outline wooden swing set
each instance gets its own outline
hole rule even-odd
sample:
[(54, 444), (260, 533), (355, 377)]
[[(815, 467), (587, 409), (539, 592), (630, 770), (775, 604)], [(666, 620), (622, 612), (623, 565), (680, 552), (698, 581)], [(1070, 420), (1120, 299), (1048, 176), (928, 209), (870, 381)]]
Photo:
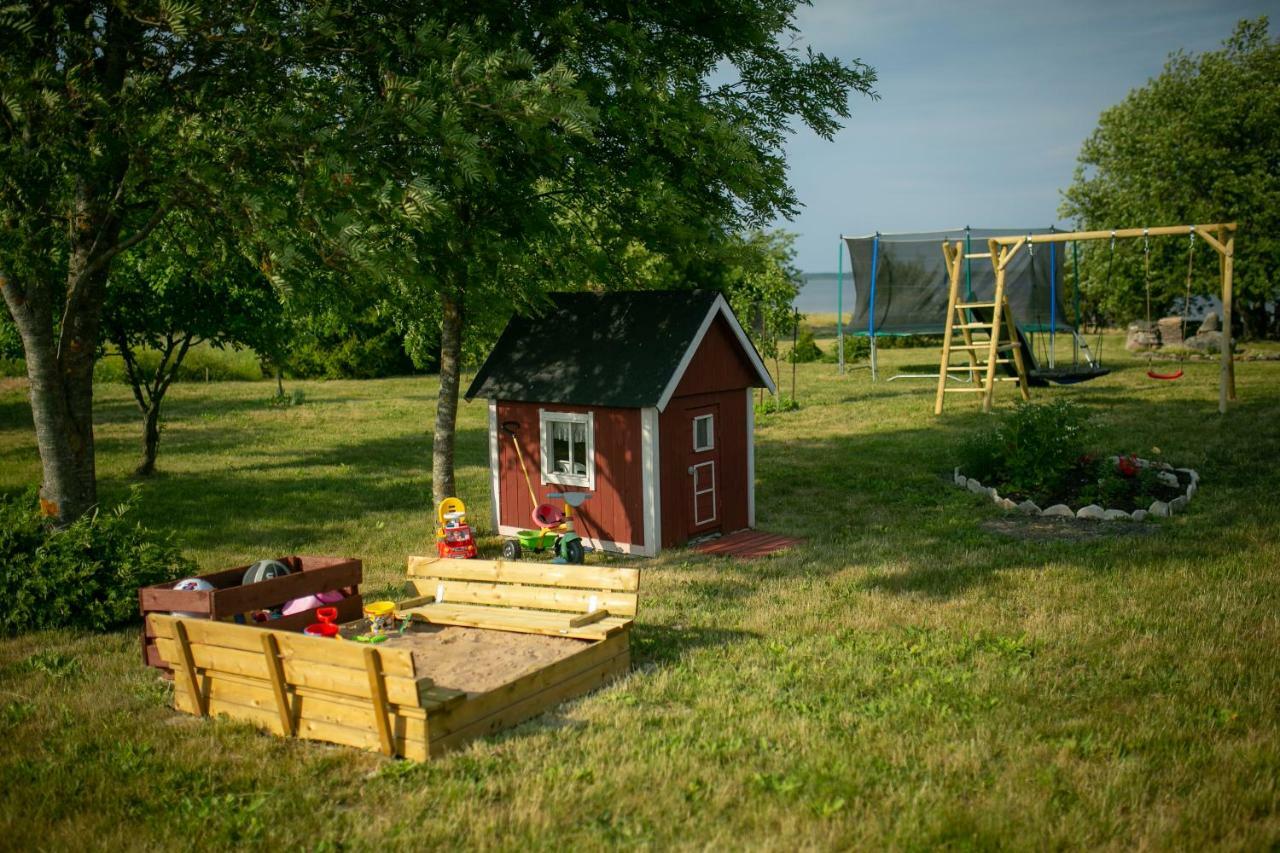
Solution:
[[(1221, 359), (1219, 386), (1219, 412), (1226, 413), (1227, 402), (1236, 400), (1231, 332), (1235, 222), (1003, 236), (989, 238), (987, 253), (966, 253), (964, 241), (943, 241), (942, 248), (949, 276), (948, 320), (944, 333), (934, 414), (941, 415), (946, 393), (981, 393), (982, 411), (990, 413), (997, 381), (1015, 381), (1023, 400), (1030, 400), (1028, 373), (1006, 291), (1006, 268), (1021, 249), (1033, 252), (1036, 244), (1102, 240), (1111, 240), (1113, 252), (1116, 239), (1150, 238), (1164, 236), (1188, 236), (1193, 242), (1198, 236), (1218, 253), (1223, 313)], [(962, 301), (963, 261), (981, 258), (990, 258), (995, 274), (995, 288), (991, 301)], [(967, 368), (975, 381), (967, 387), (948, 386), (947, 377), (958, 369), (950, 363), (953, 352), (963, 353), (968, 359)], [(998, 365), (1014, 365), (1014, 376), (997, 376)], [(1157, 374), (1148, 366), (1148, 375), (1154, 379), (1174, 379), (1182, 374)], [(958, 330), (964, 343), (955, 342)], [(985, 340), (974, 337), (985, 333)]]

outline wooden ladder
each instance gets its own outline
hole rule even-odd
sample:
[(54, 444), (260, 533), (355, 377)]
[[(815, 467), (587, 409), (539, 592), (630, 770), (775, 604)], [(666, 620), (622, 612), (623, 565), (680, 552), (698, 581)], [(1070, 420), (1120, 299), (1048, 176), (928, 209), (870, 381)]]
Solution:
[[(991, 412), (996, 381), (1012, 381), (1017, 383), (1023, 400), (1030, 400), (1027, 374), (1006, 291), (1006, 266), (1025, 239), (1012, 246), (1002, 248), (994, 239), (988, 242), (989, 252), (966, 254), (963, 241), (944, 242), (942, 247), (949, 277), (949, 298), (935, 404), (935, 415), (942, 414), (945, 395), (951, 393), (982, 394), (982, 411)], [(996, 285), (992, 301), (961, 301), (961, 271), (964, 260), (990, 258), (995, 272)], [(968, 371), (972, 384), (967, 387), (948, 386), (947, 379), (958, 370), (951, 363), (952, 352), (963, 352), (968, 359)], [(997, 366), (1011, 363), (1015, 366), (1016, 376), (997, 376)], [(968, 312), (976, 310), (991, 310), (991, 323), (983, 322)], [(955, 330), (961, 331), (963, 344), (953, 343)], [(1001, 341), (1002, 328), (1008, 337)], [(986, 335), (983, 339), (976, 338), (975, 334)]]

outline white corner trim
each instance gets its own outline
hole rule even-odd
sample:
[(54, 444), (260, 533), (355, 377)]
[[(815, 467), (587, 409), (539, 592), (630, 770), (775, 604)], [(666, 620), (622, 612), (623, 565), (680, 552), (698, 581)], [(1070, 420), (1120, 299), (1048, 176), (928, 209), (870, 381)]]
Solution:
[(745, 390), (746, 407), (747, 475), (747, 523), (749, 528), (755, 528), (755, 475), (754, 408), (753, 389), (749, 388)]
[[(632, 543), (622, 543), (597, 539), (579, 534), (582, 539), (596, 551), (641, 556), (654, 556), (653, 552), (646, 546)], [(515, 537), (521, 528), (513, 526), (503, 525), (499, 528), (499, 535), (510, 537)]]
[(496, 398), (490, 398), (488, 403), (490, 471), (491, 507), (492, 530), (498, 530), (500, 521), (500, 447), (498, 434), (497, 411), (497, 403)]
[(652, 554), (657, 554), (661, 547), (660, 463), (659, 422), (659, 412), (654, 406), (641, 409), (642, 439), (643, 535), (645, 548)]
[(753, 345), (722, 295), (717, 295), (707, 314), (660, 397), (656, 407), (660, 413), (665, 410), (712, 323), (718, 314), (725, 318), (760, 379), (764, 382), (766, 388), (773, 394), (777, 393), (775, 384)]

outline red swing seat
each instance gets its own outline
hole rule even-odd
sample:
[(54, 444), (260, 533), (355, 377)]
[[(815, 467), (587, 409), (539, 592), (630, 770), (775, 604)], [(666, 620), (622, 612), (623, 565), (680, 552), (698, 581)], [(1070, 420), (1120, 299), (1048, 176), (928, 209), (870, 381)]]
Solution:
[(1152, 370), (1147, 370), (1147, 375), (1150, 379), (1168, 381), (1177, 380), (1183, 377), (1184, 373), (1183, 369), (1179, 369), (1172, 373), (1164, 374), (1158, 373)]

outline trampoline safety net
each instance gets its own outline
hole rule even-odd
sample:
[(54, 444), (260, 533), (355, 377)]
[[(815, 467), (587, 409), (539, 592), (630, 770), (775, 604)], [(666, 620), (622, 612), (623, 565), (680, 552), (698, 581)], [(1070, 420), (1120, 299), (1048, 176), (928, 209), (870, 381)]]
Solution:
[[(944, 240), (966, 240), (966, 254), (988, 252), (987, 237), (1011, 235), (1050, 233), (1053, 229), (965, 229), (907, 234), (882, 234), (844, 238), (849, 252), (854, 289), (854, 309), (849, 334), (877, 336), (944, 333), (950, 283), (941, 249)], [(1065, 244), (1041, 244), (1019, 252), (1006, 271), (1006, 293), (1015, 322), (1023, 332), (1074, 331), (1074, 326), (1063, 308)], [(989, 258), (964, 259), (961, 274), (962, 298), (966, 301), (992, 301), (996, 278)]]

